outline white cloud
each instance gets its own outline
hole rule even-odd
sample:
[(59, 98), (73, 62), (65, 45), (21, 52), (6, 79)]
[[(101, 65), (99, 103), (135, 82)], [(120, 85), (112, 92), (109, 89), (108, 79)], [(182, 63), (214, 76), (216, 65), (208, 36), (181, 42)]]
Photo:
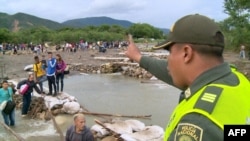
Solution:
[(125, 13), (129, 13), (129, 12), (143, 9), (146, 3), (144, 0), (125, 0), (127, 1), (121, 0), (105, 0), (107, 1), (101, 0), (94, 0), (89, 6), (88, 8), (89, 12), (93, 12), (99, 14), (110, 14)]

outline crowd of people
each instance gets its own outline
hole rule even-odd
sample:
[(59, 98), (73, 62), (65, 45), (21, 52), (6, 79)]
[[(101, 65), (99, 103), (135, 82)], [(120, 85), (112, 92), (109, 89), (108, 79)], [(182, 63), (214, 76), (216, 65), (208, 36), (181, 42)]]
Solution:
[[(32, 97), (33, 89), (39, 94), (44, 95), (50, 95), (54, 96), (54, 97), (63, 92), (64, 82), (64, 71), (66, 67), (66, 62), (62, 58), (60, 54), (56, 54), (56, 57), (53, 57), (53, 52), (47, 52), (48, 56), (47, 60), (43, 54), (41, 61), (39, 56), (34, 56), (33, 73), (28, 75), (28, 78), (21, 81), (17, 84), (16, 88), (9, 86), (9, 82), (6, 80), (3, 81), (0, 90), (0, 108), (1, 112), (4, 122), (7, 126), (15, 126), (15, 108), (8, 113), (3, 110), (7, 107), (6, 102), (8, 101), (13, 101), (13, 96), (17, 90), (22, 96), (23, 103), (21, 111), (22, 117), (26, 117), (29, 111)], [(76, 139), (79, 140), (94, 141), (94, 138), (90, 130), (85, 124), (85, 116), (82, 114), (77, 114), (73, 117), (74, 119), (74, 124), (67, 129), (66, 137), (66, 141), (71, 141)], [(48, 81), (49, 92), (46, 94), (43, 88), (43, 82)], [(23, 90), (21, 87), (26, 84), (28, 86), (26, 90)]]
[[(53, 53), (51, 52), (47, 52), (48, 55), (46, 60), (45, 55), (42, 55), (42, 59), (40, 60), (39, 56), (34, 56), (33, 73), (28, 75), (28, 78), (21, 81), (17, 84), (16, 88), (19, 93), (23, 95), (22, 115), (24, 118), (27, 114), (29, 110), (33, 91), (34, 90), (39, 94), (43, 96), (48, 95), (54, 96), (54, 97), (63, 92), (64, 82), (64, 69), (65, 71), (67, 65), (65, 61), (62, 58), (60, 54), (56, 54), (56, 57), (53, 57)], [(4, 101), (12, 100), (9, 97), (15, 94), (11, 91), (6, 91), (8, 92), (7, 94), (5, 89), (6, 85), (7, 84), (3, 82), (2, 85), (3, 88), (0, 89), (0, 104)], [(46, 94), (43, 88), (43, 83), (47, 80), (49, 90)], [(21, 87), (27, 84), (27, 88), (25, 90)], [(5, 123), (8, 124), (7, 120)], [(60, 87), (60, 92), (59, 90)]]
[[(83, 114), (78, 113), (73, 116), (73, 124), (67, 128), (66, 133), (65, 141), (71, 141), (75, 140), (80, 141), (94, 141), (94, 137), (89, 127), (86, 126), (86, 119), (84, 115), (85, 114)], [(15, 93), (16, 89), (13, 87), (9, 86), (9, 82), (6, 80), (4, 80), (0, 89), (0, 108), (1, 112), (4, 122), (4, 124), (8, 126), (13, 127), (16, 125), (15, 114), (15, 108), (8, 113), (7, 114), (4, 110), (3, 103), (6, 103), (5, 101), (14, 101), (13, 96)], [(28, 90), (27, 91), (23, 96), (23, 104), (21, 112), (22, 113), (22, 117), (26, 117), (27, 114), (29, 110), (32, 94), (34, 88), (40, 95), (42, 93), (38, 86), (36, 81), (34, 81), (34, 76), (33, 74), (29, 74), (28, 79), (23, 80), (18, 83), (17, 90), (20, 91), (20, 87), (24, 84), (28, 84), (29, 86)], [(4, 105), (7, 106), (6, 104)]]
[[(48, 57), (46, 61), (45, 56), (41, 56), (43, 57), (41, 61), (40, 61), (38, 56), (35, 56), (34, 58), (35, 62), (33, 66), (34, 73), (35, 79), (36, 77), (35, 82), (37, 82), (39, 84), (42, 95), (46, 93), (43, 91), (43, 83), (44, 81), (48, 81), (48, 85), (49, 91), (47, 94), (48, 95), (56, 96), (61, 93), (63, 92), (64, 82), (64, 73), (67, 66), (66, 62), (63, 60), (60, 54), (56, 54), (56, 57), (53, 57), (53, 53), (51, 52), (47, 52), (48, 56)], [(60, 87), (60, 92), (59, 90)]]
[[(102, 52), (105, 53), (108, 48), (117, 48), (126, 47), (128, 46), (128, 42), (126, 41), (113, 41), (107, 42), (109, 41), (103, 41), (89, 42), (82, 40), (78, 41), (80, 42), (75, 43), (71, 43), (67, 42), (63, 44), (60, 44), (56, 45), (55, 49), (57, 50), (61, 50), (67, 52), (71, 52), (84, 51), (90, 49), (96, 49), (100, 51), (98, 52)], [(4, 55), (6, 51), (11, 50), (13, 54), (17, 54), (20, 51), (28, 51), (34, 54), (39, 56), (42, 54), (47, 52), (48, 44), (47, 46), (44, 44), (35, 44), (31, 43), (27, 44), (21, 43), (23, 44), (18, 44), (2, 43), (4, 44), (0, 44), (0, 52), (3, 52)]]

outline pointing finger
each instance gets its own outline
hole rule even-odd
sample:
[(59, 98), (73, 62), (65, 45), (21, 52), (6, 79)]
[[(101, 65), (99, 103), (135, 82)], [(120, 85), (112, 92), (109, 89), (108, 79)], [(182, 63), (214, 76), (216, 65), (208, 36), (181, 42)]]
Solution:
[(133, 38), (131, 34), (128, 34), (128, 41), (129, 43), (133, 43)]

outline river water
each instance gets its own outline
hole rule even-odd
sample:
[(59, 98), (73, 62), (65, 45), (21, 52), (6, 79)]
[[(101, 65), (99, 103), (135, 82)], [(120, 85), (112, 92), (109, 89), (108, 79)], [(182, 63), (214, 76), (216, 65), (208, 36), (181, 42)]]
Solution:
[[(64, 81), (65, 85), (64, 91), (71, 95), (75, 96), (80, 104), (85, 108), (91, 112), (98, 113), (115, 114), (136, 116), (151, 115), (151, 119), (137, 119), (148, 125), (158, 125), (165, 128), (173, 109), (177, 104), (180, 91), (173, 87), (165, 84), (143, 83), (140, 80), (118, 74), (94, 74), (88, 75), (84, 74), (80, 75), (67, 77)], [(19, 109), (16, 112), (16, 126), (11, 128), (27, 141), (60, 141), (59, 135), (54, 128), (52, 121), (44, 121), (32, 119), (22, 118)], [(64, 134), (65, 134), (67, 127), (73, 123), (71, 115), (60, 115), (55, 118), (57, 122)], [(17, 140), (11, 133), (7, 131), (0, 125), (0, 141), (15, 141)], [(94, 119), (103, 120), (99, 117), (86, 115), (87, 121), (87, 126), (90, 127), (95, 124)], [(122, 119), (128, 119), (127, 117)]]

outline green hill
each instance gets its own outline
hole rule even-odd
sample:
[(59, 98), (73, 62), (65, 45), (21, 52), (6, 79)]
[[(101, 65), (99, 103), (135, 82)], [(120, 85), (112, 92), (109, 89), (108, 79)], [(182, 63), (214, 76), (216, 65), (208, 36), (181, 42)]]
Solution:
[[(134, 23), (131, 22), (126, 20), (118, 20), (103, 16), (104, 17), (92, 17), (77, 19), (70, 20), (60, 23), (50, 20), (41, 18), (31, 15), (23, 13), (17, 13), (13, 15), (5, 14), (7, 13), (1, 13), (0, 11), (0, 28), (6, 28), (12, 31), (17, 31), (21, 29), (43, 26), (49, 29), (59, 29), (65, 27), (71, 27), (76, 28), (88, 26), (99, 26), (104, 24), (107, 25), (118, 25), (127, 28), (134, 24)], [(169, 33), (169, 29), (158, 28), (161, 30), (165, 33)]]
[(104, 17), (92, 17), (77, 19), (69, 20), (62, 23), (63, 24), (68, 26), (79, 27), (92, 26), (99, 26), (104, 24), (107, 25), (118, 25), (126, 28), (130, 27), (130, 26), (135, 23), (133, 23), (129, 21), (124, 20), (120, 20), (114, 19), (108, 17), (102, 16)]
[(18, 13), (13, 15), (9, 15), (5, 13), (0, 13), (0, 28), (5, 28), (9, 29), (13, 31), (17, 31), (21, 29), (29, 28), (33, 27), (44, 26), (50, 29), (55, 29), (62, 28), (63, 26), (63, 25), (57, 22), (52, 21), (50, 20), (44, 19), (34, 16), (23, 13)]
[[(101, 17), (92, 17), (76, 19), (66, 21), (62, 23), (63, 25), (73, 27), (80, 27), (91, 26), (89, 25), (94, 26), (99, 26), (104, 24), (107, 25), (118, 25), (123, 27), (128, 28), (132, 25), (135, 24), (131, 22), (126, 20), (119, 20), (108, 17), (103, 16)], [(163, 33), (167, 34), (169, 33), (169, 29), (162, 28), (158, 28), (163, 31)]]

